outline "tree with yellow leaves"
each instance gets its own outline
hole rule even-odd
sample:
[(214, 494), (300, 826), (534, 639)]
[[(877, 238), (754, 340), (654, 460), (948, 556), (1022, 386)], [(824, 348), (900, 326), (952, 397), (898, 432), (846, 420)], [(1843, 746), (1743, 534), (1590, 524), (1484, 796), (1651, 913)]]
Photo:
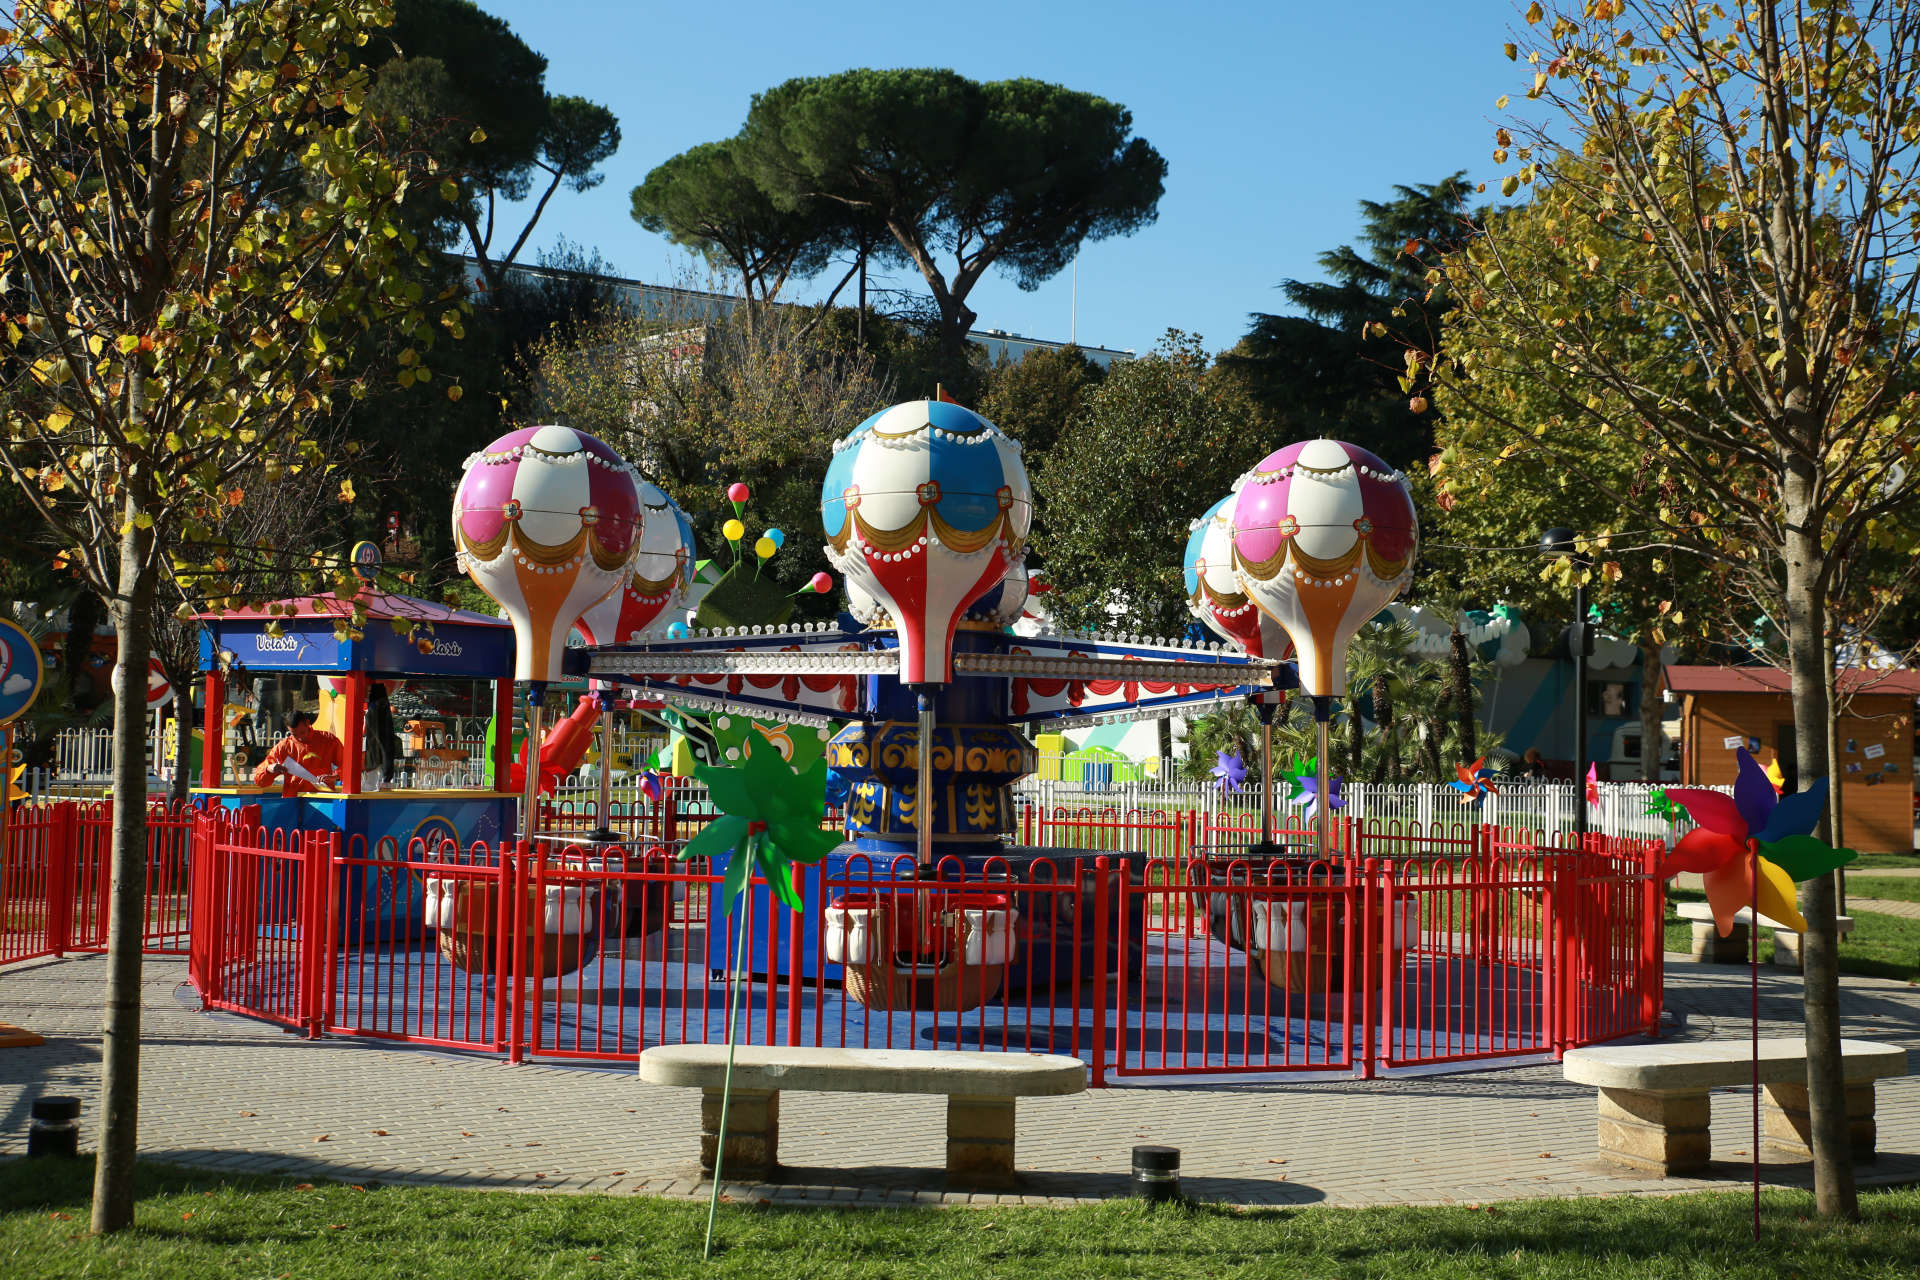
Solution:
[(121, 665), (114, 745), (113, 871), (99, 1148), (92, 1225), (100, 1233), (131, 1224), (137, 1113), (142, 902), (145, 878), (144, 672), (152, 640), (151, 610), (170, 573), (216, 599), (240, 589), (222, 575), (216, 516), (223, 504), (245, 502), (244, 477), (271, 483), (292, 468), (328, 468), (310, 433), (338, 401), (360, 393), (358, 338), (380, 324), (403, 336), (400, 379), (425, 384), (434, 321), (457, 331), (459, 316), (424, 297), (407, 270), (421, 250), (396, 216), (408, 178), (383, 145), (381, 124), (360, 111), (367, 82), (353, 52), (392, 18), (387, 0), (89, 0), (25, 0), (16, 6), (0, 77), (0, 378), (4, 378), (4, 467), (39, 517), (55, 530), (78, 577), (109, 600)]
[[(1551, 437), (1551, 422), (1519, 420), (1483, 391), (1520, 375), (1553, 400), (1569, 430), (1615, 429), (1657, 445), (1657, 466), (1673, 483), (1635, 513), (1673, 538), (1752, 565), (1749, 584), (1772, 584), (1791, 674), (1801, 783), (1826, 775), (1829, 696), (1823, 676), (1828, 600), (1848, 558), (1866, 549), (1914, 554), (1895, 516), (1913, 503), (1906, 462), (1920, 439), (1920, 401), (1910, 391), (1920, 316), (1920, 173), (1920, 6), (1876, 0), (1694, 5), (1663, 0), (1594, 0), (1551, 13), (1536, 3), (1525, 13), (1531, 34), (1507, 52), (1527, 64), (1528, 97), (1548, 108), (1543, 125), (1502, 127), (1495, 137), (1505, 196), (1530, 188), (1553, 235), (1516, 242), (1494, 225), (1435, 278), (1456, 301), (1448, 352), (1413, 352), (1456, 399), (1529, 439)], [(1817, 1201), (1825, 1215), (1856, 1214), (1840, 1058), (1834, 880), (1829, 874), (1806, 883), (1806, 1028)]]

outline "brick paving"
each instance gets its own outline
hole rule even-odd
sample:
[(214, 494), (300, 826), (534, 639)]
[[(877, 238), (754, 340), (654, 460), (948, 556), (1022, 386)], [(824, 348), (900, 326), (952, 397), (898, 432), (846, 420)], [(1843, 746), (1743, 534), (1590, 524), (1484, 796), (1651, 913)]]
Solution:
[[(1747, 1097), (1731, 1090), (1713, 1095), (1715, 1169), (1705, 1178), (1663, 1180), (1615, 1173), (1596, 1163), (1594, 1092), (1562, 1082), (1557, 1066), (1536, 1064), (1484, 1071), (1363, 1081), (1349, 1078), (1121, 1087), (1019, 1104), (1019, 1194), (973, 1195), (943, 1191), (944, 1098), (792, 1093), (781, 1099), (783, 1182), (726, 1187), (735, 1199), (874, 1203), (1070, 1202), (1125, 1194), (1131, 1145), (1148, 1141), (1181, 1147), (1186, 1191), (1202, 1198), (1246, 1204), (1479, 1202), (1527, 1197), (1658, 1192), (1744, 1186), (1748, 1146)], [(307, 1041), (260, 1022), (199, 1012), (180, 960), (149, 959), (146, 970), (141, 1149), (145, 1157), (210, 1168), (351, 1181), (673, 1196), (702, 1195), (697, 1165), (698, 1094), (639, 1084), (632, 1068), (586, 1069), (390, 1047), (342, 1039)], [(82, 1143), (93, 1142), (103, 959), (91, 956), (0, 969), (0, 1016), (46, 1035), (44, 1047), (0, 1050), (0, 1159), (24, 1151), (29, 1102), (38, 1093), (72, 1092), (86, 1099)], [(1746, 1037), (1747, 971), (1698, 965), (1670, 956), (1666, 1006), (1686, 1017), (1681, 1039)], [(1920, 1180), (1920, 1076), (1883, 1082), (1877, 1091), (1881, 1160), (1859, 1168), (1863, 1183)], [(1920, 1048), (1920, 987), (1847, 977), (1842, 994), (1847, 1034)], [(1800, 998), (1796, 975), (1761, 974), (1762, 1034), (1794, 1034)], [(1807, 1165), (1764, 1165), (1769, 1183), (1807, 1185)]]
[(1856, 897), (1849, 894), (1848, 903), (1848, 914), (1863, 912), (1877, 913), (1913, 919), (1920, 919), (1920, 902)]

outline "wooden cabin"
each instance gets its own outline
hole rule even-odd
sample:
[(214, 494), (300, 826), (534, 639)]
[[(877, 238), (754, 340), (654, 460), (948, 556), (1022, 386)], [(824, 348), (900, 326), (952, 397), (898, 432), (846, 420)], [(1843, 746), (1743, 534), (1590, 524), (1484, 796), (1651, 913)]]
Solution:
[[(1838, 722), (1839, 753), (1830, 770), (1842, 785), (1842, 844), (1868, 853), (1913, 851), (1915, 707), (1920, 694), (1920, 671), (1848, 671), (1841, 673), (1837, 687), (1845, 713)], [(1799, 785), (1788, 673), (1777, 668), (1677, 665), (1666, 667), (1666, 686), (1681, 700), (1682, 784), (1729, 785), (1737, 774), (1737, 749), (1745, 745), (1763, 765), (1777, 757), (1790, 792)]]

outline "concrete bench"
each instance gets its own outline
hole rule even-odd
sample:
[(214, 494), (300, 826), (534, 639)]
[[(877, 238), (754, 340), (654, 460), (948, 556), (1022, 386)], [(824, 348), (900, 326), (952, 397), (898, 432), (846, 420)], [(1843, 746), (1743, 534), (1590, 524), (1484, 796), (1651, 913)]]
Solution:
[[(779, 1095), (792, 1090), (948, 1096), (946, 1173), (951, 1182), (1004, 1187), (1014, 1182), (1015, 1110), (1017, 1097), (1076, 1095), (1086, 1089), (1086, 1067), (1079, 1059), (1060, 1055), (957, 1051), (762, 1047), (741, 1045), (736, 1047), (723, 1176), (751, 1181), (772, 1178), (778, 1166)], [(639, 1059), (639, 1077), (649, 1083), (702, 1089), (700, 1168), (711, 1178), (718, 1143), (727, 1050), (724, 1045), (672, 1045), (644, 1049)]]
[[(1709, 1164), (1709, 1089), (1750, 1084), (1753, 1077), (1752, 1043), (1744, 1039), (1642, 1045), (1604, 1045), (1568, 1050), (1562, 1063), (1566, 1080), (1598, 1087), (1598, 1141), (1600, 1157), (1611, 1164), (1667, 1176), (1698, 1172)], [(1772, 1038), (1759, 1041), (1759, 1078), (1764, 1088), (1762, 1131), (1768, 1151), (1787, 1158), (1811, 1159), (1804, 1039)], [(1855, 1161), (1872, 1161), (1875, 1155), (1874, 1080), (1906, 1075), (1906, 1051), (1896, 1046), (1850, 1039), (1842, 1042), (1850, 1136)]]
[[(1719, 937), (1709, 904), (1700, 902), (1676, 903), (1676, 914), (1691, 924), (1692, 956), (1706, 963), (1746, 963), (1749, 952), (1749, 928), (1753, 921), (1752, 910), (1744, 909), (1737, 913), (1735, 926), (1728, 937)], [(1776, 966), (1799, 972), (1804, 967), (1800, 933), (1789, 926), (1762, 915), (1758, 923), (1773, 930), (1774, 949), (1773, 962)], [(1837, 936), (1845, 937), (1855, 930), (1854, 917), (1842, 915), (1836, 918)]]

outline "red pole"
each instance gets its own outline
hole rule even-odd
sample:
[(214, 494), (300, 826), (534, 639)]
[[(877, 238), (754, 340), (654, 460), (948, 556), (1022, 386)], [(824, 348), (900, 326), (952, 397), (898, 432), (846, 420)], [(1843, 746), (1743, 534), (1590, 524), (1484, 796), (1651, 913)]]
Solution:
[(1664, 852), (1664, 842), (1648, 841), (1644, 850), (1645, 861), (1642, 908), (1640, 983), (1642, 1022), (1647, 1035), (1657, 1035), (1663, 1003), (1665, 882), (1660, 873)]
[(510, 775), (512, 755), (513, 694), (514, 684), (509, 678), (495, 681), (495, 702), (494, 721), (496, 728), (493, 745), (493, 788), (497, 793), (510, 790)]
[[(524, 840), (514, 843), (510, 862), (503, 851), (500, 885), (503, 899), (504, 933), (496, 933), (496, 944), (504, 948), (496, 963), (495, 974), (506, 974), (505, 984), (510, 1002), (509, 1062), (518, 1063), (524, 1059), (525, 994), (521, 980), (525, 969), (525, 900), (528, 891), (523, 881), (528, 844)], [(496, 976), (496, 990), (501, 985)]]
[[(1106, 1020), (1109, 967), (1108, 953), (1110, 901), (1107, 857), (1094, 859), (1094, 970), (1091, 1083), (1094, 1088), (1104, 1087), (1106, 1074)], [(1116, 1011), (1116, 1036), (1125, 1025), (1124, 1008)], [(1120, 903), (1125, 906), (1123, 889)]]
[[(203, 741), (201, 781), (202, 788), (215, 788), (221, 786), (224, 779), (222, 770), (225, 695), (226, 681), (224, 673), (217, 669), (207, 672), (203, 726)], [(181, 716), (182, 725), (188, 724), (191, 717)]]
[(347, 794), (359, 794), (362, 789), (362, 778), (365, 767), (365, 720), (371, 680), (365, 671), (350, 672), (347, 678), (343, 731), (342, 791)]
[[(803, 947), (806, 916), (797, 912), (792, 914), (789, 923), (787, 967), (788, 971), (786, 1044), (790, 1047), (799, 1047), (799, 1025), (801, 1013), (801, 991), (803, 960)], [(805, 872), (801, 866), (796, 865), (789, 868), (795, 895), (805, 902)], [(824, 921), (816, 917), (820, 932), (824, 934)], [(769, 884), (770, 914), (773, 905), (772, 886)], [(821, 903), (816, 905), (816, 910), (824, 906), (824, 892)]]

